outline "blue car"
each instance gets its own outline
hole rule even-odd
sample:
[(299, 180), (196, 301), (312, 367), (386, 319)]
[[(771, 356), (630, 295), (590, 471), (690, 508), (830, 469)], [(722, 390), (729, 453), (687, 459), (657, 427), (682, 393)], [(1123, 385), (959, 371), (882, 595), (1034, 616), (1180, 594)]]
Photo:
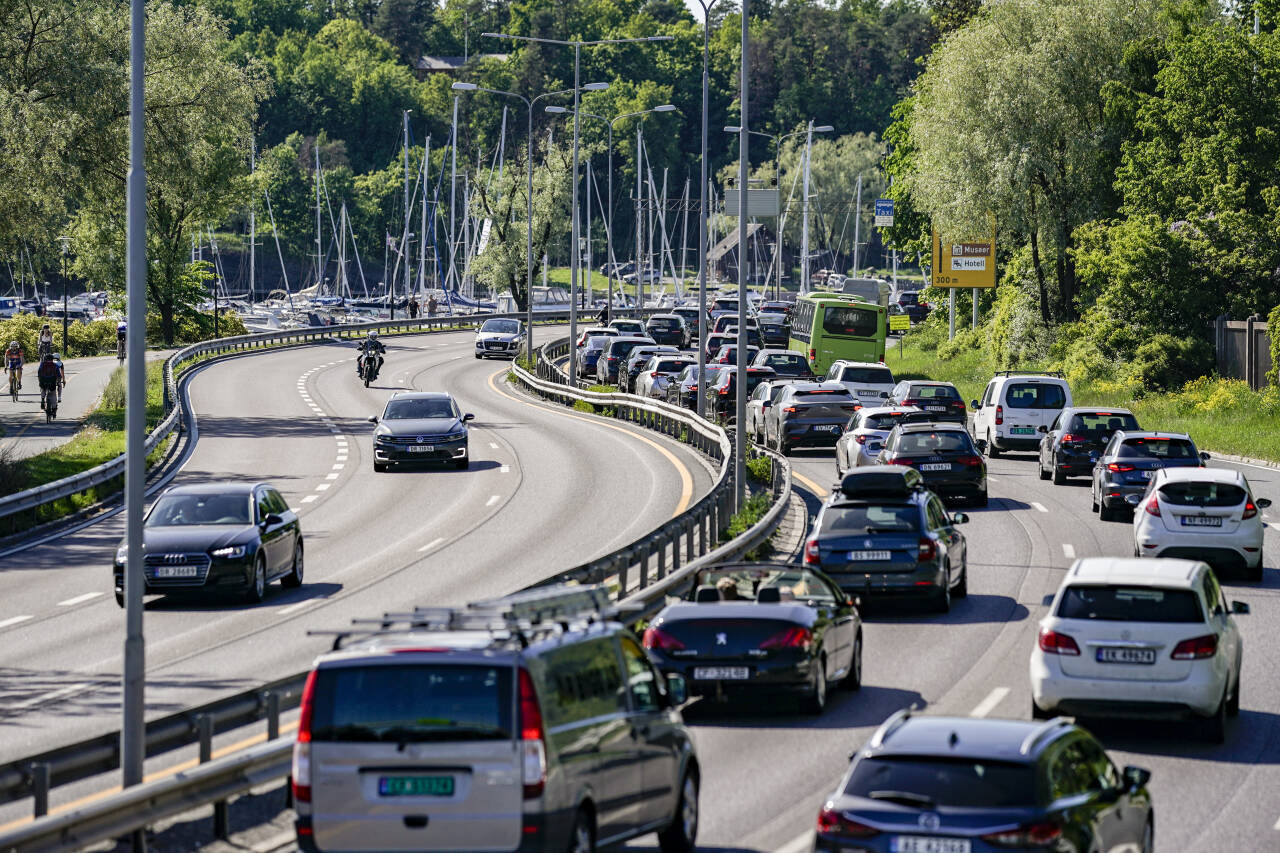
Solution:
[(1127, 850), (1148, 853), (1153, 849), (1154, 815), (1147, 784), (1151, 772), (1137, 767), (1116, 768), (1098, 741), (1086, 730), (1062, 718), (1041, 722), (961, 717), (919, 716), (905, 710), (891, 716), (853, 758), (850, 767), (819, 813), (815, 849), (819, 853), (996, 853), (1014, 848), (1053, 851)]

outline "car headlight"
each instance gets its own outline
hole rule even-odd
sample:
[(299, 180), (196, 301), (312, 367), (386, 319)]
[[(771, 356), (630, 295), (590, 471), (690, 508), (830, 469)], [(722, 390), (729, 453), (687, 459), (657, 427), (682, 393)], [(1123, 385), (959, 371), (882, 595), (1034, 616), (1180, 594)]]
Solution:
[(247, 550), (247, 545), (236, 545), (215, 549), (210, 552), (213, 557), (228, 559), (234, 559), (244, 557)]
[(121, 545), (116, 552), (115, 561), (118, 564), (123, 564), (127, 561), (128, 553), (128, 549), (127, 545)]

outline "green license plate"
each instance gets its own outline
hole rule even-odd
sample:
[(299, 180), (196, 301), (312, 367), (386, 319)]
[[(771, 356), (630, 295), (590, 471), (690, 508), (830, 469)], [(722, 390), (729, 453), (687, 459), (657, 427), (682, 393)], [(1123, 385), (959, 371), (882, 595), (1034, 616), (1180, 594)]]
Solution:
[(379, 778), (378, 791), (380, 796), (453, 796), (455, 789), (455, 779), (451, 776), (384, 776)]
[(1021, 427), (1015, 427), (1010, 430), (1011, 434), (1018, 435), (1034, 435), (1035, 430), (1031, 428)]

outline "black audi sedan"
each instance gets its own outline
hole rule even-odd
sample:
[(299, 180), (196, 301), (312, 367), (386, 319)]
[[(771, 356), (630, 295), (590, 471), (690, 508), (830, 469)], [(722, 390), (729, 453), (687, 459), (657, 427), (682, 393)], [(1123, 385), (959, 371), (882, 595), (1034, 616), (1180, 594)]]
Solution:
[(690, 600), (670, 604), (655, 617), (643, 634), (643, 643), (660, 670), (684, 676), (692, 693), (723, 700), (752, 696), (786, 694), (799, 698), (809, 712), (820, 714), (824, 710), (831, 685), (855, 689), (861, 686), (862, 638), (861, 622), (854, 600), (822, 572), (796, 565), (756, 563), (712, 566), (696, 573)]
[[(303, 583), (304, 563), (303, 537), (297, 515), (290, 509), (280, 492), (266, 483), (225, 483), (190, 484), (169, 488), (158, 498), (143, 522), (145, 594), (232, 592), (242, 594), (251, 604), (264, 600), (267, 584), (279, 578), (286, 588), (297, 588)], [(124, 606), (124, 574), (127, 555), (123, 541), (117, 551), (113, 566), (115, 601)]]
[(911, 466), (921, 473), (926, 486), (943, 497), (967, 499), (977, 506), (984, 507), (988, 504), (988, 494), (986, 464), (963, 425), (951, 423), (901, 423), (890, 432), (878, 459), (882, 464)]
[(919, 471), (903, 466), (863, 466), (847, 474), (824, 503), (817, 516), (805, 548), (804, 563), (807, 568), (818, 569), (834, 580), (847, 595), (860, 595), (865, 603), (870, 597), (924, 599), (940, 612), (949, 612), (953, 597), (967, 596), (967, 542), (956, 527), (969, 521), (964, 513), (948, 514), (938, 496), (927, 488)]
[(1069, 407), (1063, 409), (1051, 425), (1038, 428), (1043, 436), (1040, 443), (1038, 457), (1039, 475), (1041, 480), (1052, 479), (1053, 485), (1063, 485), (1068, 477), (1090, 476), (1096, 461), (1114, 433), (1121, 430), (1136, 431), (1140, 429), (1135, 416), (1126, 409)]
[(1122, 520), (1131, 515), (1131, 509), (1126, 500), (1129, 495), (1144, 495), (1153, 470), (1166, 467), (1200, 467), (1211, 458), (1208, 453), (1199, 452), (1188, 434), (1178, 433), (1122, 430), (1114, 433), (1094, 464), (1091, 483), (1091, 506), (1103, 521)]
[(816, 853), (935, 851), (942, 853), (997, 853), (1011, 849), (1054, 851), (1111, 850), (1152, 851), (1154, 842), (1154, 812), (1147, 785), (1151, 772), (1133, 765), (1118, 769), (1093, 734), (1063, 718), (1045, 722), (917, 715), (905, 710), (892, 715), (853, 756), (846, 774), (818, 812)]
[(457, 469), (469, 468), (468, 430), (466, 423), (474, 419), (474, 414), (462, 414), (452, 396), (443, 392), (397, 392), (391, 396), (381, 416), (373, 416), (368, 419), (374, 425), (374, 472), (384, 472), (393, 464), (439, 461), (452, 462)]

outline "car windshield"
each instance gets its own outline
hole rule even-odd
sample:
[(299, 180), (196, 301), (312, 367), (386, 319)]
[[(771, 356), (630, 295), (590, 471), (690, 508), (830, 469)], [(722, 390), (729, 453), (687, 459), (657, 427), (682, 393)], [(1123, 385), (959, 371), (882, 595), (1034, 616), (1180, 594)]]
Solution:
[(892, 374), (888, 369), (868, 367), (853, 367), (845, 366), (840, 376), (840, 381), (870, 384), (893, 384), (894, 380)]
[(247, 525), (251, 523), (251, 505), (249, 495), (243, 494), (173, 494), (162, 496), (157, 502), (146, 520), (145, 527), (161, 527), (191, 525)]
[(654, 370), (658, 372), (669, 373), (674, 373), (681, 370), (688, 365), (688, 361), (678, 360), (664, 360), (659, 362), (654, 366)]
[(1198, 599), (1193, 590), (1111, 585), (1074, 585), (1065, 589), (1056, 616), (1067, 619), (1162, 623), (1198, 623), (1203, 621)]
[(827, 307), (823, 312), (822, 326), (824, 334), (847, 337), (872, 337), (876, 335), (879, 323), (878, 311), (848, 307)]
[(513, 703), (511, 665), (502, 666), (484, 665), (392, 665), (323, 668), (317, 671), (312, 696), (312, 742), (371, 742), (408, 743), (446, 741), (509, 740), (512, 736)]
[(434, 398), (430, 399), (412, 399), (392, 400), (388, 404), (382, 420), (410, 419), (415, 420), (425, 419), (457, 418), (457, 411), (451, 399), (443, 398)]
[(679, 328), (680, 321), (673, 318), (668, 318), (654, 317), (649, 320), (647, 324), (649, 328), (669, 330)]
[(943, 806), (962, 808), (998, 808), (1034, 806), (1037, 801), (1037, 786), (1034, 765), (970, 759), (916, 756), (865, 758), (857, 762), (844, 791), (847, 795), (893, 802), (903, 802), (928, 808)]
[(780, 591), (774, 599), (784, 601), (825, 602), (830, 603), (836, 601), (833, 591), (820, 577), (805, 569), (764, 569), (736, 568), (707, 570), (698, 573), (694, 589), (707, 586), (715, 587), (720, 592), (720, 600), (733, 601), (755, 601), (761, 590), (772, 587)]
[(874, 415), (866, 417), (862, 424), (863, 428), (883, 430), (887, 430), (891, 429), (902, 420), (905, 414), (904, 412), (893, 412)]
[(912, 504), (889, 504), (885, 505), (866, 505), (832, 506), (824, 513), (820, 533), (839, 536), (846, 535), (854, 536), (876, 533), (912, 533), (920, 530), (920, 509)]
[(1234, 484), (1211, 482), (1176, 482), (1165, 484), (1159, 488), (1160, 499), (1172, 505), (1196, 507), (1235, 507), (1245, 502), (1247, 494), (1244, 489)]
[(609, 356), (612, 358), (626, 358), (636, 347), (644, 345), (642, 341), (622, 341), (614, 340), (609, 350)]
[(1133, 414), (1125, 413), (1097, 412), (1077, 413), (1072, 417), (1068, 428), (1072, 432), (1087, 432), (1110, 433), (1120, 430), (1133, 431), (1140, 429)]
[(1117, 456), (1121, 458), (1189, 459), (1197, 459), (1197, 453), (1193, 443), (1189, 439), (1179, 438), (1161, 438), (1147, 437), (1125, 439), (1118, 449)]
[(490, 319), (485, 322), (480, 330), (481, 332), (507, 334), (515, 334), (519, 332), (519, 322), (514, 320), (504, 319)]
[(602, 350), (606, 344), (610, 339), (610, 337), (602, 335), (597, 336), (592, 336), (588, 338), (585, 348), (587, 350)]
[(909, 396), (912, 398), (928, 400), (932, 399), (939, 400), (961, 400), (958, 390), (949, 385), (912, 385), (909, 390)]
[(949, 431), (923, 432), (906, 433), (899, 436), (895, 449), (896, 454), (926, 454), (950, 452), (964, 452), (973, 450), (967, 433), (957, 430)]
[(766, 355), (764, 365), (780, 371), (790, 370), (795, 371), (808, 371), (807, 361), (803, 355), (788, 353)]
[(1006, 389), (1005, 406), (1015, 409), (1059, 409), (1066, 405), (1065, 393), (1061, 385), (1050, 383), (1010, 383)]
[(732, 297), (728, 298), (719, 298), (715, 300), (712, 306), (712, 310), (716, 310), (736, 312), (737, 310), (739, 301), (737, 297)]
[(852, 396), (846, 389), (834, 389), (797, 390), (794, 396), (796, 400), (804, 402), (828, 402), (834, 404), (841, 404), (853, 401)]

